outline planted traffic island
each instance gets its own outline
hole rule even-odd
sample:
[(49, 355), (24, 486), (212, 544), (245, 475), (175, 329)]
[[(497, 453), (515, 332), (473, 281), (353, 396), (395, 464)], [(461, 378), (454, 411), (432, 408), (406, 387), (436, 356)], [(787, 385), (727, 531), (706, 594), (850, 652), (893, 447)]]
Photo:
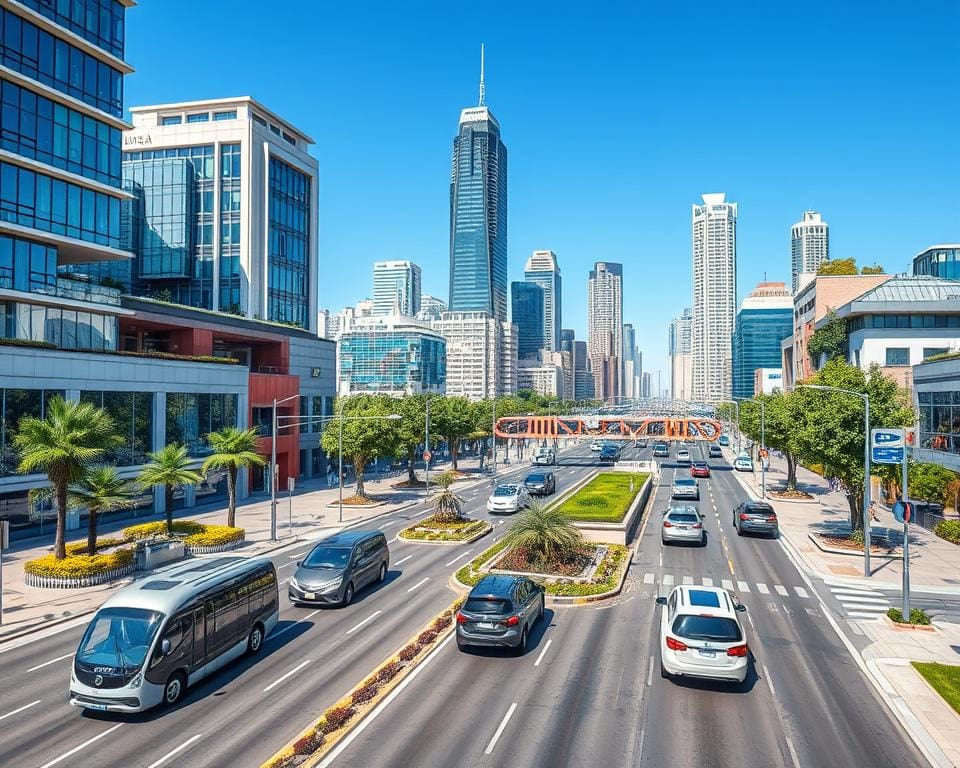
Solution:
[(911, 609), (909, 617), (905, 619), (900, 608), (890, 607), (884, 615), (884, 618), (889, 625), (898, 630), (915, 630), (931, 632), (938, 631), (928, 614), (923, 609), (916, 608)]
[(457, 478), (451, 471), (438, 476), (436, 484), (440, 491), (432, 498), (433, 515), (401, 530), (398, 535), (405, 540), (436, 544), (459, 544), (472, 542), (491, 532), (493, 527), (489, 521), (463, 517), (463, 500), (452, 491), (451, 487)]
[(650, 473), (615, 469), (597, 474), (580, 487), (575, 487), (570, 495), (562, 498), (553, 506), (583, 534), (588, 541), (625, 545), (650, 495), (653, 484)]
[[(810, 540), (822, 551), (831, 553), (858, 556), (862, 556), (865, 545), (864, 535), (862, 529), (849, 534), (833, 533), (808, 533)], [(891, 543), (882, 535), (871, 533), (871, 555), (886, 558), (898, 558), (903, 555), (900, 547)]]

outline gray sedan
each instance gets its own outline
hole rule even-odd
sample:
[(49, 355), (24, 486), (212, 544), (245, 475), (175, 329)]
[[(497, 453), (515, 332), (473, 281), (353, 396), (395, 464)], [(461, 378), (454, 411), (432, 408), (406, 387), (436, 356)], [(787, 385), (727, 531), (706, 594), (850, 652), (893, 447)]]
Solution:
[(671, 497), (675, 499), (683, 498), (688, 499), (699, 500), (700, 496), (698, 483), (696, 479), (683, 477), (677, 477), (672, 484)]
[(693, 543), (702, 546), (706, 543), (705, 535), (701, 516), (696, 508), (689, 506), (671, 507), (663, 515), (661, 531), (661, 538), (662, 544), (675, 543)]

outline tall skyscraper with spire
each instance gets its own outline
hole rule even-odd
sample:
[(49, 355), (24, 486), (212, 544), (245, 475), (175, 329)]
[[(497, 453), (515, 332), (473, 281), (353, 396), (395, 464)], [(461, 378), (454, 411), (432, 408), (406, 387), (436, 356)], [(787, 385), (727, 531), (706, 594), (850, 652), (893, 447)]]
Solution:
[(483, 54), (482, 48), (479, 106), (463, 109), (460, 116), (458, 134), (454, 140), (450, 194), (450, 283), (449, 308), (450, 312), (481, 311), (491, 313), (500, 323), (507, 320), (507, 151), (500, 134), (500, 125), (485, 103), (485, 88)]

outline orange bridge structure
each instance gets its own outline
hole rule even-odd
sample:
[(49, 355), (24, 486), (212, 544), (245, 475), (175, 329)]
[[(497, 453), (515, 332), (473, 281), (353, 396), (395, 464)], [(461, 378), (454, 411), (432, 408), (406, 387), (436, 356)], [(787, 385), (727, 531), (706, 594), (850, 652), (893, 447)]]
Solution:
[(719, 438), (722, 432), (722, 424), (717, 420), (697, 417), (601, 415), (597, 416), (510, 416), (497, 419), (494, 426), (496, 437), (506, 439), (576, 439), (592, 437), (614, 440), (655, 439), (659, 441), (677, 441), (692, 440), (713, 442)]

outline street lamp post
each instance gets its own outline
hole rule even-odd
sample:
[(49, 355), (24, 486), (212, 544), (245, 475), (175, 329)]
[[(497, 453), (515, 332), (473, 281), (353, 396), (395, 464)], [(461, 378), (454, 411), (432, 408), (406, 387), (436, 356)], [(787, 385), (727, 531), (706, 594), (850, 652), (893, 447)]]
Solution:
[(864, 476), (864, 484), (862, 510), (863, 516), (864, 544), (864, 577), (871, 577), (870, 552), (871, 545), (869, 509), (870, 505), (870, 414), (869, 395), (858, 391), (823, 385), (807, 384), (796, 384), (797, 387), (850, 394), (861, 398), (864, 402), (864, 461), (865, 465)]
[[(425, 452), (430, 453), (430, 405), (433, 399), (442, 396), (438, 394), (427, 398), (425, 402)], [(425, 495), (429, 498), (430, 461), (425, 458)]]
[(271, 541), (277, 541), (277, 501), (276, 488), (278, 480), (277, 459), (278, 420), (277, 405), (299, 398), (301, 394), (296, 394), (282, 399), (273, 398), (272, 411), (272, 429), (271, 452), (270, 474), (271, 496)]

